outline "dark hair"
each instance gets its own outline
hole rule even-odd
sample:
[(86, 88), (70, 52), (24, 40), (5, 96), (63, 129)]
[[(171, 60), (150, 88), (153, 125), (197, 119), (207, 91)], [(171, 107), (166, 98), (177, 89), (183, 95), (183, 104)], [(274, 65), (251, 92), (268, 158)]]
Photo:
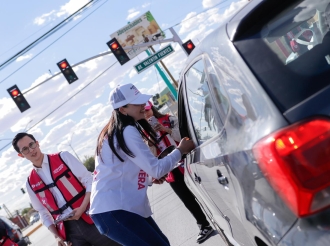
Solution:
[(167, 115), (162, 114), (157, 110), (155, 106), (152, 106), (151, 109), (153, 111), (153, 115), (158, 119), (159, 118), (165, 117)]
[(110, 148), (120, 161), (122, 162), (124, 161), (119, 155), (114, 144), (114, 137), (116, 137), (118, 142), (119, 147), (128, 155), (132, 157), (135, 157), (133, 153), (129, 149), (126, 144), (123, 135), (124, 128), (130, 125), (136, 127), (143, 139), (148, 140), (147, 133), (153, 141), (157, 143), (157, 134), (150, 125), (145, 119), (140, 120), (136, 122), (133, 117), (119, 113), (119, 109), (115, 109), (112, 114), (108, 123), (104, 127), (98, 137), (97, 143), (96, 154), (97, 156), (100, 155), (103, 143), (104, 138), (107, 138)]
[(20, 151), (17, 145), (18, 141), (24, 137), (27, 136), (31, 138), (32, 140), (36, 141), (35, 137), (31, 134), (29, 134), (25, 132), (20, 132), (22, 133), (18, 133), (14, 138), (12, 141), (12, 145), (17, 152), (20, 153)]

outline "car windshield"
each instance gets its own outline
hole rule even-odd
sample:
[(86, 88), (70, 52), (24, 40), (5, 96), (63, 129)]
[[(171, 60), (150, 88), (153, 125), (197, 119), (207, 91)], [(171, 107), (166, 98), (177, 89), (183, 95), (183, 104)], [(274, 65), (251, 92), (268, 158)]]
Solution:
[[(278, 57), (285, 65), (297, 59), (317, 46), (322, 44), (324, 36), (329, 32), (330, 17), (328, 1), (310, 1), (305, 1), (294, 7), (289, 9), (275, 19), (266, 24), (261, 31), (262, 36), (265, 42), (268, 46)], [(330, 64), (330, 58), (328, 54), (325, 58)]]
[(299, 1), (277, 13), (262, 23), (258, 23), (259, 27), (254, 29), (258, 31), (252, 34), (249, 38), (235, 42), (238, 49), (266, 90), (273, 99), (279, 108), (283, 112), (329, 85), (330, 61), (330, 34), (329, 30), (330, 22), (330, 0), (307, 0), (303, 1)]

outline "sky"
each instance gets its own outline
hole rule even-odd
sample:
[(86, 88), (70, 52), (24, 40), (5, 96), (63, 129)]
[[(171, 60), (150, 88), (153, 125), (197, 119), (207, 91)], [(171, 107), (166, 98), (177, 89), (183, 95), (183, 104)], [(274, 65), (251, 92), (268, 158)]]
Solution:
[[(111, 39), (110, 35), (149, 10), (168, 38), (173, 37), (168, 28), (173, 27), (183, 42), (191, 39), (196, 46), (210, 33), (222, 24), (243, 6), (248, 3), (248, 0), (147, 0), (119, 1), (99, 0), (94, 4), (70, 21), (59, 30), (40, 42), (26, 53), (18, 57), (11, 63), (0, 70), (0, 150), (0, 207), (3, 203), (12, 212), (29, 206), (28, 193), (22, 194), (21, 190), (32, 167), (30, 162), (17, 156), (17, 152), (11, 147), (11, 140), (19, 132), (27, 130), (39, 141), (43, 153), (55, 153), (61, 151), (76, 152), (80, 159), (94, 155), (97, 136), (109, 119), (112, 109), (108, 102), (108, 97), (112, 88), (119, 84), (133, 83), (141, 92), (153, 95), (162, 91), (166, 86), (153, 66), (138, 75), (133, 66), (147, 57), (145, 51), (122, 66), (118, 63), (113, 55), (105, 55), (76, 66), (74, 70), (79, 79), (70, 85), (61, 74), (47, 80), (59, 71), (56, 63), (66, 58), (72, 66), (88, 58), (110, 51), (106, 43)], [(90, 1), (84, 0), (43, 0), (23, 1), (0, 1), (0, 64), (4, 62), (32, 43), (45, 33)], [(162, 60), (177, 80), (187, 57), (178, 43), (172, 43), (175, 52)], [(6, 90), (16, 84), (23, 93), (36, 87), (24, 95), (31, 108), (21, 113)], [(156, 51), (169, 43), (153, 46)], [(0, 215), (7, 215), (2, 207)]]

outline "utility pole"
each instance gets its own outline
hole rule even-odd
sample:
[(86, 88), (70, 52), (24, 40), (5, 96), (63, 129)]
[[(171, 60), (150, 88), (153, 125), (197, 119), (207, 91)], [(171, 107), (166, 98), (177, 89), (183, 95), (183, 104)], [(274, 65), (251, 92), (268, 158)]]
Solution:
[(3, 208), (4, 208), (9, 218), (13, 218), (13, 216), (9, 210), (6, 206), (7, 205), (3, 204)]
[[(177, 82), (172, 75), (165, 65), (161, 59), (160, 62), (163, 67), (167, 73), (170, 77), (174, 84), (176, 88), (174, 89), (178, 89), (178, 85)], [(155, 53), (156, 53), (153, 47), (151, 45), (150, 48), (154, 54)]]

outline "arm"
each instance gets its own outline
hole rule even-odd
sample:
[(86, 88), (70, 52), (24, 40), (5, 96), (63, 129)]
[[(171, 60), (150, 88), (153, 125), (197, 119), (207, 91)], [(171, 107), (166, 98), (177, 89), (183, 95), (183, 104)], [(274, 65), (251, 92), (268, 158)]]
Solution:
[(36, 196), (32, 190), (28, 182), (26, 182), (26, 189), (30, 198), (31, 203), (34, 209), (38, 211), (43, 225), (45, 225), (52, 233), (57, 241), (59, 246), (66, 246), (66, 245), (61, 237), (59, 236), (55, 226), (53, 218), (49, 212), (42, 204)]
[(81, 216), (86, 210), (87, 206), (89, 205), (91, 192), (92, 180), (92, 175), (80, 161), (73, 156), (73, 155), (66, 151), (60, 153), (62, 158), (69, 167), (77, 179), (83, 184), (86, 189), (86, 191), (84, 199), (80, 207), (73, 210), (74, 214), (75, 215), (69, 219), (72, 220), (78, 220)]
[[(54, 224), (53, 224), (48, 227), (48, 228), (50, 232), (54, 235), (57, 242), (58, 242), (58, 246), (67, 246), (67, 243), (66, 245), (64, 239), (60, 237)], [(71, 245), (71, 243), (68, 244)]]
[(160, 160), (153, 155), (148, 147), (143, 141), (141, 136), (135, 127), (130, 126), (125, 128), (124, 133), (124, 137), (127, 147), (131, 150), (135, 157), (127, 156), (130, 160), (151, 176), (157, 179), (161, 178), (175, 167), (181, 158), (181, 154), (178, 149), (174, 150), (171, 154)]
[(178, 120), (176, 117), (172, 116), (170, 116), (169, 119), (171, 122), (171, 128), (166, 127), (159, 123), (155, 125), (154, 129), (157, 131), (161, 131), (166, 132), (172, 137), (174, 141), (179, 142), (180, 142), (181, 138), (179, 127)]
[(54, 221), (52, 216), (49, 212), (43, 205), (39, 200), (35, 194), (32, 190), (28, 182), (26, 182), (26, 189), (30, 199), (32, 205), (35, 210), (39, 212), (40, 217), (42, 224), (48, 228), (50, 225), (54, 224)]
[(79, 208), (77, 208), (73, 210), (74, 216), (68, 219), (69, 220), (78, 220), (81, 216), (86, 210), (87, 206), (89, 205), (91, 192), (86, 192), (85, 195), (84, 199), (82, 203)]

